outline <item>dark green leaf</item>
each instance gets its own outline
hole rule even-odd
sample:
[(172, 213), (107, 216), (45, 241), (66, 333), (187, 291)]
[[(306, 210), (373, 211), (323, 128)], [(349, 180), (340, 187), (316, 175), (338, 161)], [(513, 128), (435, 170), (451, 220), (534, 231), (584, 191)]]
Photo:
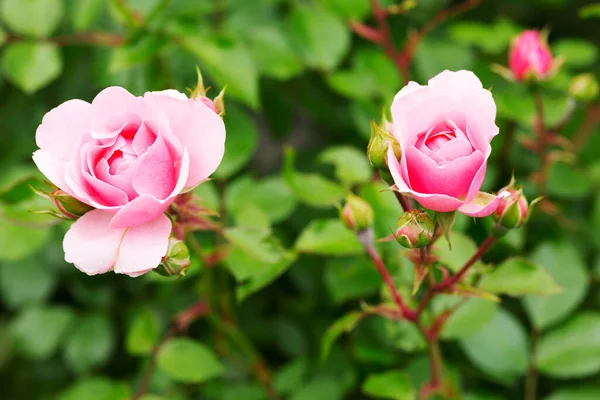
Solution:
[(354, 257), (352, 258), (345, 258), (331, 259), (327, 261), (324, 279), (330, 297), (337, 303), (345, 302), (351, 299), (364, 297), (377, 292), (381, 285), (381, 278), (371, 262), (365, 257)]
[(193, 383), (201, 383), (221, 376), (224, 372), (224, 368), (212, 350), (202, 343), (185, 338), (174, 338), (161, 347), (157, 357), (157, 364), (158, 368), (173, 379), (184, 382)]
[(345, 333), (347, 333), (353, 330), (361, 319), (365, 316), (362, 312), (355, 311), (347, 314), (335, 321), (325, 332), (321, 341), (321, 351), (320, 356), (322, 361), (326, 360), (330, 352), (333, 345), (339, 336)]
[(105, 0), (77, 0), (73, 6), (71, 14), (72, 14), (72, 20), (73, 28), (77, 31), (84, 31), (90, 28), (98, 18), (102, 10), (103, 5), (105, 4)]
[(365, 183), (372, 177), (372, 169), (364, 152), (362, 152), (352, 147), (346, 146), (339, 146), (337, 147), (330, 147), (320, 154), (319, 160), (323, 162), (333, 164), (336, 169), (336, 177), (345, 184), (350, 186), (356, 184)]
[(70, 333), (64, 349), (65, 358), (73, 369), (79, 372), (87, 371), (106, 362), (110, 357), (115, 345), (115, 333), (110, 321), (106, 316), (100, 315), (91, 315), (85, 317), (79, 318)]
[(592, 386), (588, 387), (581, 387), (566, 389), (560, 389), (552, 394), (551, 396), (544, 398), (544, 400), (597, 400), (600, 396), (600, 388)]
[(136, 313), (129, 327), (126, 338), (126, 347), (128, 352), (133, 355), (145, 355), (150, 353), (158, 342), (159, 328), (156, 316), (148, 310), (143, 310)]
[(56, 284), (54, 271), (39, 259), (35, 258), (31, 258), (17, 263), (10, 263), (0, 264), (0, 288), (2, 297), (6, 303), (14, 307), (30, 303), (38, 302), (47, 298), (51, 293)]

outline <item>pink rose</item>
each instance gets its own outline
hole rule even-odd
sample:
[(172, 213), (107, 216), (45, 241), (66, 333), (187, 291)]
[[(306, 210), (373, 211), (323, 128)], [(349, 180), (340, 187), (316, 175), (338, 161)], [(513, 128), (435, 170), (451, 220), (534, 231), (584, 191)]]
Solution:
[(499, 200), (496, 196), (479, 191), (486, 173), (486, 164), (491, 151), (490, 141), (500, 131), (495, 123), (496, 107), (490, 91), (484, 89), (478, 78), (470, 71), (445, 71), (430, 80), (425, 87), (412, 81), (397, 94), (391, 108), (393, 120), (393, 134), (400, 144), (402, 155), (399, 161), (395, 156), (391, 145), (388, 149), (388, 165), (398, 191), (412, 197), (424, 207), (439, 212), (448, 212), (457, 210), (466, 215), (480, 217), (489, 215), (496, 209)]
[(530, 30), (526, 30), (519, 35), (513, 42), (511, 48), (509, 58), (509, 67), (517, 80), (523, 80), (532, 75), (539, 80), (544, 79), (548, 74), (552, 66), (552, 56), (547, 44), (541, 37), (539, 31)]
[(184, 190), (192, 188), (209, 177), (220, 163), (224, 153), (225, 129), (222, 119), (200, 99), (188, 99), (185, 95), (174, 90), (147, 93), (142, 97), (136, 97), (121, 87), (109, 87), (98, 94), (91, 104), (81, 100), (67, 101), (46, 114), (36, 133), (36, 142), (40, 149), (33, 154), (34, 161), (47, 178), (66, 193), (94, 208), (76, 221), (65, 236), (63, 244), (66, 260), (89, 275), (113, 271), (133, 276), (138, 276), (156, 267), (166, 253), (172, 226), (171, 221), (164, 213), (176, 196)]

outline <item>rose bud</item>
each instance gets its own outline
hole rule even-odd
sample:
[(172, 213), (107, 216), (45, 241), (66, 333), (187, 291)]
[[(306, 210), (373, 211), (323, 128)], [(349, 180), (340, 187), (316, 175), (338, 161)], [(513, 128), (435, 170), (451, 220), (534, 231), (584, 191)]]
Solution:
[(164, 276), (184, 276), (190, 264), (190, 257), (188, 248), (184, 242), (171, 236), (170, 236), (167, 253), (163, 258), (161, 263), (155, 271)]
[(382, 126), (379, 125), (373, 121), (371, 123), (371, 136), (368, 144), (367, 155), (370, 162), (374, 167), (381, 169), (387, 169), (388, 167), (387, 158), (388, 148), (391, 144), (394, 154), (398, 160), (401, 156), (401, 152), (400, 145), (395, 137), (390, 133), (391, 125), (388, 121), (384, 119)]
[(581, 74), (574, 77), (571, 81), (569, 87), (569, 94), (574, 98), (579, 101), (591, 101), (595, 100), (598, 96), (599, 90), (599, 86), (598, 82), (593, 74), (589, 73)]
[(346, 199), (346, 203), (341, 211), (340, 216), (345, 225), (350, 229), (356, 232), (364, 231), (372, 227), (374, 219), (374, 213), (370, 204), (359, 197), (350, 193)]
[(395, 237), (398, 243), (404, 247), (409, 248), (422, 248), (429, 244), (433, 239), (435, 225), (432, 219), (425, 211), (417, 210), (409, 210), (411, 211), (404, 212), (397, 222)]
[(86, 204), (71, 196), (65, 192), (60, 189), (55, 190), (55, 191), (48, 195), (52, 200), (58, 209), (63, 215), (69, 219), (75, 220), (94, 208)]
[(539, 32), (534, 30), (526, 30), (513, 40), (509, 56), (509, 66), (515, 78), (520, 81), (531, 79), (538, 80), (542, 80), (548, 77), (553, 65), (553, 59), (546, 40), (545, 36)]
[(509, 189), (504, 192), (505, 196), (501, 200), (498, 207), (493, 215), (497, 223), (498, 224), (507, 229), (519, 228), (527, 220), (528, 214), (528, 203), (522, 192), (522, 189)]

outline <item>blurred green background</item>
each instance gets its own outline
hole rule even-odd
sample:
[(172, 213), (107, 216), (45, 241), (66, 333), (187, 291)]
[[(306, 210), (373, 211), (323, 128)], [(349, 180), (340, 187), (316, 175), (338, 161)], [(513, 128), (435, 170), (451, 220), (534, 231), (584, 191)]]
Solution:
[[(369, 0), (0, 0), (0, 385), (3, 399), (119, 400), (131, 398), (139, 386), (152, 351), (168, 327), (172, 316), (204, 297), (215, 307), (213, 318), (202, 318), (162, 349), (145, 400), (266, 400), (268, 385), (281, 399), (322, 400), (379, 398), (411, 400), (428, 375), (424, 343), (411, 325), (370, 317), (339, 338), (324, 361), (320, 357), (323, 340), (331, 345), (336, 335), (326, 328), (347, 312), (358, 308), (361, 299), (375, 305), (381, 293), (381, 282), (353, 236), (338, 223), (336, 205), (349, 188), (374, 204), (378, 237), (387, 235), (402, 210), (382, 183), (370, 181), (373, 173), (365, 156), (370, 120), (380, 120), (381, 111), (405, 83), (380, 48), (354, 35), (348, 27), (349, 20), (371, 22)], [(89, 277), (63, 261), (62, 237), (69, 225), (29, 211), (48, 209), (50, 204), (27, 188), (42, 181), (31, 160), (37, 127), (46, 111), (73, 97), (90, 101), (104, 86), (119, 85), (140, 96), (146, 91), (173, 88), (183, 92), (196, 84), (195, 65), (199, 65), (214, 97), (226, 83), (226, 157), (212, 180), (196, 189), (209, 207), (221, 211), (231, 252), (219, 266), (208, 269), (195, 254), (187, 277), (176, 280), (151, 274), (135, 279), (113, 274)], [(503, 298), (502, 305), (479, 299), (469, 300), (444, 328), (442, 348), (459, 399), (487, 400), (523, 398), (525, 376), (530, 368), (539, 374), (539, 400), (600, 399), (600, 325), (598, 281), (600, 277), (600, 134), (597, 105), (577, 104), (572, 118), (560, 133), (567, 138), (580, 137), (568, 150), (554, 151), (547, 192), (551, 207), (537, 211), (529, 225), (506, 236), (485, 260), (496, 263), (514, 255), (526, 255), (546, 268), (565, 291), (554, 297)], [(493, 63), (506, 65), (509, 40), (525, 28), (549, 28), (551, 51), (567, 60), (557, 77), (543, 86), (546, 124), (558, 123), (573, 104), (566, 91), (572, 76), (582, 72), (598, 73), (599, 8), (582, 9), (588, 0), (489, 0), (434, 27), (417, 48), (411, 68), (412, 78), (422, 84), (443, 69), (472, 69), (492, 92), (497, 104), (500, 135), (496, 137), (484, 189), (492, 192), (507, 184), (512, 172), (533, 197), (537, 187), (528, 179), (540, 164), (536, 155), (522, 146), (523, 139), (531, 138), (535, 107), (526, 87), (507, 82), (489, 69)], [(389, 19), (397, 44), (454, 3), (447, 0), (417, 0), (406, 14)], [(458, 218), (452, 251), (460, 264), (485, 236), (491, 221)], [(413, 274), (397, 243), (381, 245), (387, 263), (408, 296)], [(220, 240), (208, 233), (195, 236), (207, 252)], [(246, 227), (259, 225), (261, 234)]]

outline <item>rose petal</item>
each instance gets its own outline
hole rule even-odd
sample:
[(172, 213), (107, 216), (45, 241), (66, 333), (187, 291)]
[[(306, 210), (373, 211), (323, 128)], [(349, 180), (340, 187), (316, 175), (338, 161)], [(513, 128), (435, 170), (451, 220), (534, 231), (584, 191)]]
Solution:
[(162, 137), (158, 137), (155, 142), (135, 163), (135, 173), (133, 177), (133, 186), (139, 195), (148, 194), (158, 199), (166, 199), (173, 190), (177, 182), (176, 171), (174, 167), (174, 163), (164, 140)]
[(222, 119), (200, 100), (185, 99), (181, 100), (173, 96), (155, 92), (145, 94), (144, 98), (151, 100), (161, 109), (165, 112), (169, 120), (170, 128), (173, 133), (189, 151), (190, 159), (190, 171), (185, 187), (193, 187), (210, 176), (216, 169), (220, 163), (224, 154), (225, 127)]
[(99, 93), (92, 102), (92, 136), (98, 139), (115, 137), (126, 124), (135, 120), (138, 126), (142, 123), (141, 115), (145, 113), (147, 109), (139, 98), (130, 93), (124, 88), (115, 86), (106, 88)]
[(465, 157), (471, 154), (474, 150), (472, 146), (468, 140), (462, 139), (454, 139), (447, 143), (437, 150), (436, 154), (440, 157), (447, 161), (451, 161), (458, 158)]
[(119, 246), (126, 230), (125, 228), (110, 228), (109, 223), (113, 214), (100, 210), (92, 210), (85, 214), (72, 224), (69, 230), (65, 235), (63, 242), (63, 248), (65, 252), (65, 261), (72, 263), (79, 269), (89, 275), (93, 275), (110, 271), (114, 266), (119, 250)]
[(483, 88), (482, 84), (478, 77), (471, 71), (465, 70), (453, 71), (445, 70), (440, 73), (428, 81), (428, 86), (440, 94), (442, 92), (457, 95), (461, 93), (479, 90)]
[(468, 216), (475, 217), (484, 217), (492, 214), (497, 208), (499, 204), (501, 197), (497, 196), (487, 193), (483, 192), (479, 192), (470, 202), (465, 204), (458, 209), (458, 211)]
[(142, 225), (138, 225), (134, 227), (128, 228), (120, 245), (119, 251), (114, 268), (114, 273), (119, 273), (126, 274), (133, 277), (138, 276), (158, 266), (167, 251), (169, 239), (172, 227), (170, 219), (162, 213), (159, 217)]

